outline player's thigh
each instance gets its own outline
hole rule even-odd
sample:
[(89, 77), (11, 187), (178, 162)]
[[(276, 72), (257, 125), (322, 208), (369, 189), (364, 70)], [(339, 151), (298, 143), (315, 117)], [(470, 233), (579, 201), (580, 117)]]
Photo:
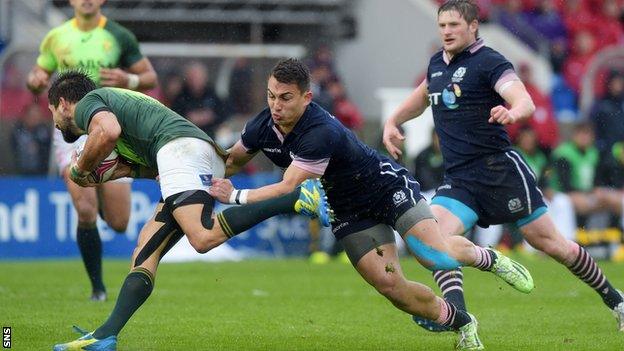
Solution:
[(472, 228), (478, 219), (476, 202), (472, 194), (467, 190), (455, 184), (451, 180), (447, 180), (446, 183), (439, 187), (430, 205), (431, 210), (439, 224), (440, 231), (443, 236), (461, 235)]
[(69, 192), (73, 203), (78, 215), (79, 222), (91, 223), (97, 221), (97, 213), (98, 209), (96, 188), (92, 187), (82, 187), (73, 182), (66, 174), (64, 177), (68, 192)]
[(384, 224), (378, 224), (369, 228), (353, 233), (347, 235), (339, 240), (351, 262), (361, 276), (370, 284), (378, 288), (381, 287), (396, 284), (397, 279), (404, 279), (402, 273), (399, 263), (397, 249), (393, 230), (388, 226)]
[(160, 260), (167, 250), (177, 242), (181, 236), (181, 233), (171, 214), (167, 213), (163, 203), (159, 203), (155, 211), (155, 215), (144, 225), (140, 232), (137, 244), (132, 256), (131, 269), (141, 267), (146, 269), (155, 274)]
[(442, 206), (433, 204), (431, 206), (431, 210), (433, 214), (438, 222), (439, 227), (441, 235), (446, 236), (460, 235), (467, 231), (461, 219), (448, 209)]
[(105, 182), (99, 186), (99, 192), (104, 218), (109, 225), (114, 229), (118, 231), (125, 231), (127, 225), (129, 220), (131, 209), (131, 182), (114, 182)]
[(172, 213), (175, 220), (188, 238), (192, 246), (199, 252), (203, 253), (215, 247), (228, 240), (227, 236), (216, 219), (211, 205), (198, 203), (183, 205), (174, 209)]

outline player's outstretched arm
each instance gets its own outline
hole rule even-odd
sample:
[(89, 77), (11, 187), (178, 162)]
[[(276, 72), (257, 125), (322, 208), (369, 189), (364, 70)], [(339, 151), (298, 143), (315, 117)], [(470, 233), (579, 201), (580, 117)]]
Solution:
[(409, 120), (420, 116), (428, 106), (427, 85), (426, 81), (423, 81), (398, 108), (392, 115), (384, 125), (383, 142), (390, 155), (396, 159), (402, 154), (400, 146), (404, 138), (399, 129), (402, 124)]
[(247, 164), (254, 156), (255, 158), (256, 153), (248, 153), (246, 148), (243, 145), (241, 140), (239, 140), (228, 151), (229, 154), (226, 163), (225, 178), (229, 177), (239, 172), (245, 164)]
[(31, 70), (28, 75), (26, 84), (28, 89), (34, 94), (39, 94), (48, 87), (51, 73), (45, 70), (36, 64)]
[(489, 121), (491, 123), (499, 123), (504, 125), (518, 122), (529, 118), (535, 111), (535, 106), (523, 83), (519, 80), (511, 81), (508, 86), (501, 88), (500, 95), (510, 107), (509, 109), (501, 105), (495, 106), (491, 111)]
[(320, 178), (321, 175), (312, 173), (292, 165), (290, 165), (286, 170), (283, 178), (281, 182), (272, 184), (256, 189), (235, 189), (230, 181), (226, 179), (213, 178), (211, 187), (209, 193), (219, 201), (223, 203), (233, 203), (238, 204), (253, 203), (273, 198), (290, 193), (306, 179), (315, 178)]
[(145, 57), (140, 60), (129, 67), (127, 71), (117, 68), (110, 69), (102, 68), (100, 71), (101, 83), (103, 86), (107, 86), (125, 88), (133, 90), (146, 90), (154, 88), (157, 82), (157, 75), (151, 63), (148, 58)]

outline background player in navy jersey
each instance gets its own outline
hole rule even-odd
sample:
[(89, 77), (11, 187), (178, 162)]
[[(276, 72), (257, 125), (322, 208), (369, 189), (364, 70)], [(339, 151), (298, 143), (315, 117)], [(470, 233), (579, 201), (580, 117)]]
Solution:
[[(589, 254), (576, 243), (565, 239), (557, 230), (548, 214), (534, 175), (521, 156), (512, 149), (504, 126), (530, 117), (534, 111), (534, 105), (523, 84), (516, 75), (513, 67), (501, 54), (483, 44), (483, 40), (478, 38), (478, 7), (468, 0), (450, 0), (441, 5), (438, 11), (438, 27), (444, 48), (431, 58), (426, 78), (388, 120), (384, 129), (383, 141), (390, 154), (396, 158), (401, 154), (399, 146), (403, 137), (398, 128), (401, 124), (422, 114), (429, 103), (432, 107), (435, 125), (440, 140), (445, 166), (445, 179), (432, 201), (432, 210), (439, 222), (443, 234), (448, 236), (461, 235), (476, 224), (485, 225), (505, 223), (515, 223), (531, 246), (544, 252), (570, 269), (572, 273), (596, 291), (616, 317), (619, 331), (624, 331), (624, 305), (622, 293), (614, 289)], [(434, 279), (441, 288), (445, 298), (461, 308), (465, 308), (461, 271), (434, 271)], [(443, 330), (420, 319), (429, 328)]]
[[(474, 245), (462, 237), (443, 238), (427, 204), (420, 194), (420, 187), (406, 169), (366, 146), (336, 119), (311, 100), (309, 70), (298, 59), (289, 59), (279, 62), (273, 69), (268, 81), (268, 107), (248, 123), (242, 133), (241, 138), (232, 148), (227, 163), (226, 175), (234, 173), (261, 150), (271, 161), (285, 170), (282, 181), (257, 189), (235, 189), (228, 180), (214, 179), (210, 193), (221, 202), (238, 203), (256, 202), (288, 193), (307, 178), (321, 178), (336, 218), (332, 225), (335, 236), (342, 244), (350, 260), (362, 277), (401, 310), (435, 321), (461, 333), (459, 349), (478, 349), (482, 347), (477, 335), (476, 320), (466, 313), (460, 312), (453, 305), (436, 296), (429, 287), (404, 279), (400, 266), (392, 227), (399, 232), (416, 258), (429, 269), (453, 268), (463, 265), (473, 266), (499, 275), (518, 290), (529, 293), (533, 287), (532, 279), (526, 269), (506, 257)], [(236, 229), (237, 224), (217, 215), (221, 227)]]

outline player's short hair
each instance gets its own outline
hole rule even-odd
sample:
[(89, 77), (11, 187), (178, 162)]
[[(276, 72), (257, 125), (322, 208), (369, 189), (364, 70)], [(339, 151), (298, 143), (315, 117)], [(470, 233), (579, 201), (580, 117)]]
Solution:
[(288, 58), (280, 61), (275, 65), (271, 72), (271, 76), (275, 78), (278, 82), (286, 84), (296, 84), (301, 92), (307, 92), (310, 88), (310, 72), (307, 66), (297, 58)]
[(48, 93), (48, 97), (49, 103), (55, 107), (58, 107), (61, 97), (68, 101), (68, 102), (75, 103), (81, 100), (89, 92), (96, 89), (96, 83), (90, 78), (89, 74), (82, 70), (66, 70), (58, 75), (55, 81), (52, 83)]
[(459, 13), (462, 18), (469, 24), (476, 20), (478, 21), (479, 17), (479, 9), (478, 5), (471, 0), (449, 0), (440, 5), (438, 12), (438, 16), (443, 12), (451, 11), (455, 11)]

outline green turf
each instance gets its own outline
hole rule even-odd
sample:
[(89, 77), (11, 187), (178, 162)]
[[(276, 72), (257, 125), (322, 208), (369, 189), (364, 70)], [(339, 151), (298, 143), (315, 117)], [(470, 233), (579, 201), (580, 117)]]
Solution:
[[(120, 334), (119, 350), (453, 350), (455, 334), (432, 334), (419, 329), (406, 314), (397, 310), (363, 281), (349, 265), (334, 262), (327, 265), (315, 266), (301, 260), (269, 260), (235, 263), (164, 264), (160, 269), (154, 293)], [(530, 296), (518, 293), (490, 274), (465, 269), (468, 306), (479, 319), (481, 338), (488, 350), (624, 350), (624, 333), (617, 333), (613, 317), (594, 292), (572, 277), (564, 268), (544, 259), (522, 260), (533, 273), (537, 287)], [(107, 317), (127, 270), (128, 262), (106, 260), (104, 265), (106, 281), (110, 295), (107, 303), (88, 302), (87, 280), (80, 261), (0, 262), (0, 324), (12, 327), (14, 350), (49, 350), (54, 343), (73, 340), (72, 323), (91, 330)], [(430, 274), (409, 259), (402, 263), (408, 277), (434, 286)], [(624, 287), (624, 265), (604, 263), (602, 267), (616, 286)]]

